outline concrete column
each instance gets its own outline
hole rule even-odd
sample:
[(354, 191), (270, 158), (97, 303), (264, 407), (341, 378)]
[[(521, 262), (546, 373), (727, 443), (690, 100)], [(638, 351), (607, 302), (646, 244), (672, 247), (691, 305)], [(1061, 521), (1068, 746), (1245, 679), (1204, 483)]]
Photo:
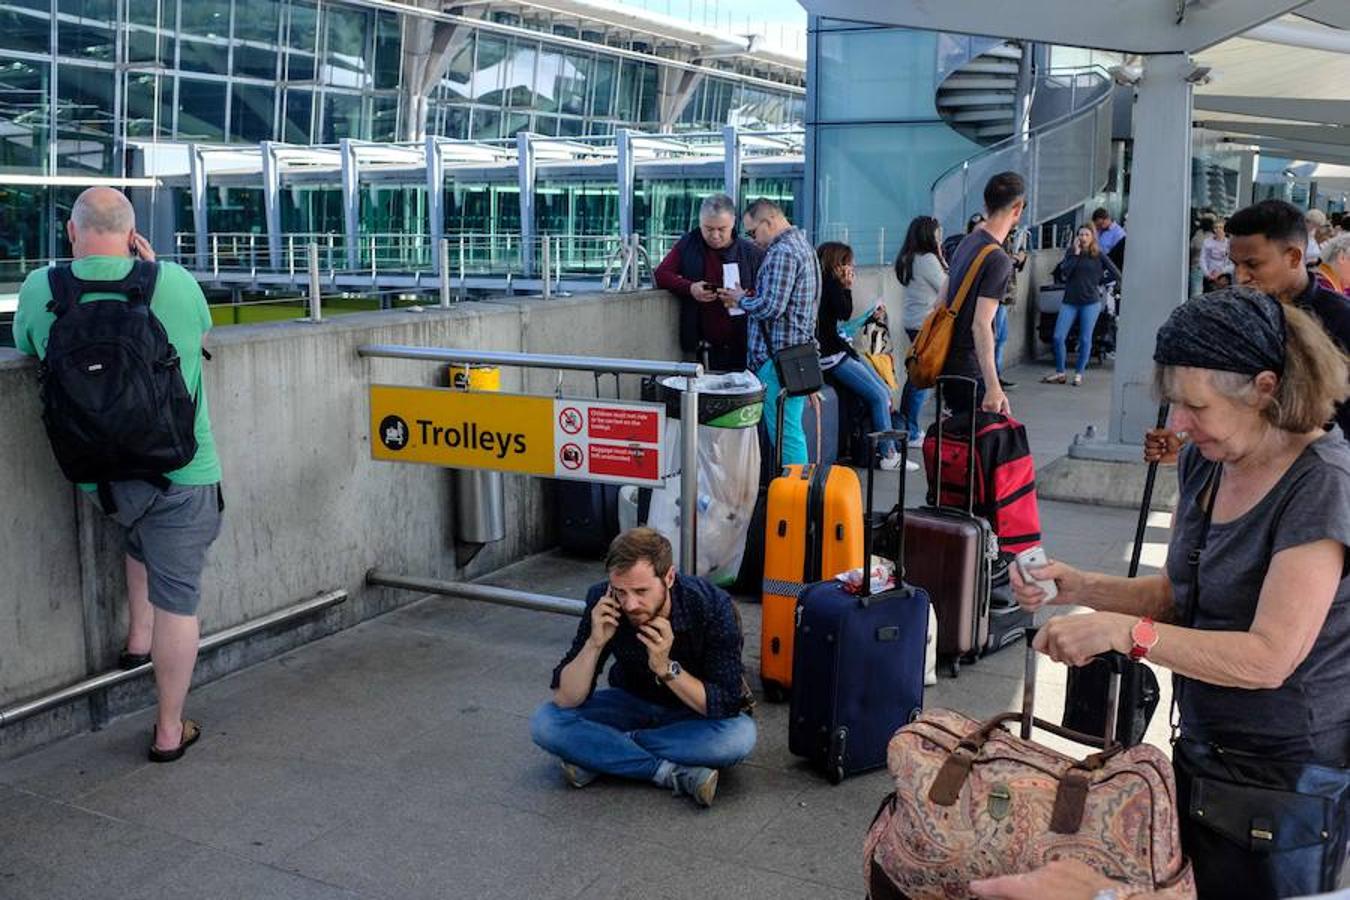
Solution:
[(1237, 197), (1238, 208), (1243, 208), (1253, 203), (1255, 179), (1259, 168), (1260, 151), (1244, 151), (1240, 156), (1240, 162)]
[(207, 216), (207, 176), (205, 162), (200, 148), (195, 144), (190, 144), (188, 148), (190, 189), (194, 224), (196, 267), (200, 272), (209, 269), (208, 256), (209, 234)]
[(344, 240), (346, 252), (345, 257), (347, 268), (353, 270), (359, 268), (359, 173), (355, 145), (351, 139), (344, 138), (340, 140), (340, 168), (344, 218)]
[(523, 275), (528, 276), (534, 274), (535, 205), (535, 191), (537, 175), (536, 161), (532, 135), (523, 131), (517, 134), (519, 199), (521, 219), (521, 256)]
[(282, 269), (282, 231), (280, 209), (279, 182), (280, 175), (275, 141), (265, 141), (260, 144), (265, 220), (267, 239), (269, 266), (273, 269)]
[(1188, 277), (1192, 87), (1185, 79), (1193, 64), (1186, 54), (1157, 54), (1144, 57), (1144, 75), (1138, 87), (1134, 123), (1134, 148), (1129, 221), (1134, 224), (1129, 233), (1121, 319), (1119, 325), (1108, 434), (1110, 447), (1081, 442), (1070, 449), (1071, 457), (1138, 461), (1144, 432), (1156, 423), (1157, 404), (1151, 393), (1155, 334), (1175, 306), (1187, 299)]
[(625, 128), (617, 128), (616, 133), (617, 158), (616, 171), (618, 190), (618, 220), (620, 236), (625, 241), (633, 234), (635, 181), (635, 167), (633, 155), (633, 143), (632, 130)]
[(444, 159), (440, 149), (440, 141), (434, 136), (426, 136), (425, 141), (425, 155), (427, 186), (427, 200), (428, 230), (432, 251), (433, 269), (440, 275), (446, 275), (441, 271), (440, 242), (444, 236)]
[(739, 193), (742, 179), (742, 165), (741, 148), (737, 126), (729, 125), (723, 127), (724, 155), (724, 191), (739, 208), (741, 198)]

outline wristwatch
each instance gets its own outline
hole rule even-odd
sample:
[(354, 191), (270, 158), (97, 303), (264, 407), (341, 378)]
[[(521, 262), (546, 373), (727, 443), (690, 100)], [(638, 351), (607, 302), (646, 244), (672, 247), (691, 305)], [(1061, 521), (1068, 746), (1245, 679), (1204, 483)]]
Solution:
[(1155, 623), (1151, 618), (1142, 617), (1132, 627), (1130, 633), (1133, 646), (1129, 654), (1131, 660), (1143, 660), (1159, 641), (1159, 635)]
[(670, 660), (666, 673), (655, 676), (658, 682), (664, 684), (669, 682), (681, 674), (683, 670), (678, 661)]

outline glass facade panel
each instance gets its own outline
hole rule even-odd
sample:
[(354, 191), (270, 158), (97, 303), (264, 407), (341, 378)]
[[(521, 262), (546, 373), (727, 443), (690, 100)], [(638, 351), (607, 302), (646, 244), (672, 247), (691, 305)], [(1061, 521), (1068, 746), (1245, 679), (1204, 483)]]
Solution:
[(235, 84), (232, 91), (230, 137), (233, 141), (254, 143), (273, 138), (275, 92), (268, 87), (242, 84)]
[(363, 101), (361, 95), (327, 92), (324, 97), (323, 143), (336, 143), (343, 138), (361, 139), (365, 137), (363, 125), (365, 121), (362, 112)]
[(293, 2), (288, 6), (289, 18), (287, 29), (287, 46), (291, 48), (287, 55), (287, 76), (289, 81), (312, 81), (315, 77), (315, 57), (317, 46), (318, 11), (312, 3)]
[(44, 172), (48, 169), (49, 125), (49, 67), (44, 64), (13, 60), (0, 65), (0, 170), (15, 172)]
[(919, 125), (876, 125), (819, 127), (816, 140), (817, 154), (815, 239), (819, 240), (842, 239), (846, 228), (851, 240), (874, 248), (881, 229), (885, 227), (888, 252), (898, 246), (912, 217), (932, 214), (931, 186), (940, 174), (975, 151), (975, 146), (942, 122)]
[(638, 179), (634, 199), (634, 229), (651, 248), (653, 253), (659, 252), (665, 254), (677, 239), (696, 225), (699, 205), (706, 196), (723, 191), (724, 184), (718, 179)]
[(401, 63), (401, 27), (399, 17), (393, 13), (379, 12), (376, 18), (374, 82), (375, 89), (395, 89), (400, 85)]
[(278, 39), (282, 8), (282, 3), (259, 3), (248, 0), (236, 0), (233, 36), (236, 41), (250, 41), (274, 47)]
[(0, 50), (15, 50), (45, 55), (51, 52), (51, 20), (48, 3), (31, 0), (12, 0), (0, 4)]
[[(889, 28), (875, 30), (821, 34), (817, 38), (818, 103), (821, 118), (829, 121), (931, 119), (937, 116), (935, 105), (937, 34)], [(886, 65), (878, 65), (877, 60), (887, 60)]]
[(592, 99), (592, 115), (599, 117), (606, 117), (612, 114), (614, 107), (614, 93), (618, 64), (616, 60), (601, 57), (596, 60)]
[(325, 65), (323, 79), (326, 84), (355, 89), (369, 88), (372, 83), (372, 76), (367, 67), (366, 37), (373, 22), (373, 17), (365, 11), (331, 4), (325, 8), (325, 18), (327, 23)]
[(225, 136), (226, 82), (179, 78), (177, 97), (177, 123), (176, 134), (179, 140), (223, 141)]
[(126, 77), (123, 100), (126, 129), (128, 137), (171, 137), (173, 106), (173, 77), (161, 78), (155, 74), (131, 72)]
[(115, 0), (59, 0), (58, 5), (59, 16), (57, 25), (58, 51), (63, 56), (108, 62), (114, 62), (115, 45), (114, 40)]
[(285, 108), (282, 140), (293, 143), (310, 143), (312, 128), (313, 96), (307, 89), (287, 89), (285, 96)]
[(215, 39), (224, 39), (230, 36), (230, 0), (182, 0), (180, 13), (179, 30), (186, 35)]
[(342, 207), (342, 193), (339, 187), (300, 185), (296, 186), (283, 186), (281, 193), (281, 211), (283, 230), (288, 233), (305, 234), (327, 234), (342, 235), (344, 230), (344, 217)]
[(58, 67), (57, 104), (56, 116), (58, 133), (57, 152), (57, 171), (107, 172), (112, 168), (112, 143), (115, 133), (113, 114), (115, 75), (110, 70), (66, 64)]
[(198, 40), (182, 38), (178, 41), (179, 65), (180, 70), (215, 75), (225, 75), (228, 71), (228, 48), (224, 40)]

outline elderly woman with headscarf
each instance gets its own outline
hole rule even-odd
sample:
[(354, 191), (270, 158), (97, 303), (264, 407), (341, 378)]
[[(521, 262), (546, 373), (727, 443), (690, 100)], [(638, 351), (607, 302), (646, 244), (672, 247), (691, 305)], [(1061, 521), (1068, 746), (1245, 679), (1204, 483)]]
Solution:
[[(1172, 669), (1180, 732), (1173, 748), (1183, 848), (1194, 865), (1201, 897), (1262, 898), (1295, 896), (1333, 889), (1346, 852), (1350, 751), (1350, 447), (1336, 428), (1322, 429), (1347, 393), (1347, 358), (1308, 314), (1249, 288), (1232, 288), (1201, 296), (1178, 307), (1158, 333), (1155, 355), (1157, 392), (1172, 405), (1171, 426), (1192, 438), (1179, 460), (1180, 495), (1164, 570), (1160, 575), (1130, 579), (1085, 572), (1055, 561), (1033, 575), (1057, 582), (1056, 603), (1089, 607), (1091, 614), (1053, 617), (1036, 635), (1035, 647), (1056, 660), (1080, 667), (1102, 652), (1116, 651)], [(1014, 588), (1024, 608), (1041, 607), (1046, 593), (1014, 575)]]

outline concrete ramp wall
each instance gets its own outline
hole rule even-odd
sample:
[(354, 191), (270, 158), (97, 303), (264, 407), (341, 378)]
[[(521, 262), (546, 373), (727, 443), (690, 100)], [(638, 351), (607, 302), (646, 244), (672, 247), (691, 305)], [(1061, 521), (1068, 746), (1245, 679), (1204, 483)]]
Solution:
[[(356, 346), (377, 343), (678, 360), (676, 304), (667, 292), (654, 291), (555, 299), (505, 299), (424, 311), (352, 315), (314, 325), (302, 322), (217, 329), (207, 340), (214, 359), (205, 365), (208, 398), (225, 474), (226, 523), (205, 570), (201, 621), (204, 635), (239, 624), (329, 589), (346, 589), (351, 598), (310, 626), (309, 637), (352, 624), (414, 598), (409, 593), (365, 588), (363, 574), (372, 567), (449, 579), (473, 577), (553, 545), (551, 490), (544, 480), (506, 475), (508, 536), (487, 548), (462, 572), (455, 567), (449, 474), (436, 467), (379, 463), (370, 460), (366, 387), (372, 383), (436, 385), (440, 370), (433, 363), (357, 358)], [(0, 348), (0, 708), (73, 682), (113, 665), (126, 630), (121, 536), (63, 479), (52, 458), (39, 417), (34, 361)], [(78, 703), (29, 722), (0, 729), (0, 756), (90, 725), (87, 705)], [(558, 382), (553, 372), (504, 370), (503, 390), (551, 393)], [(223, 650), (221, 660), (203, 660), (203, 679), (262, 657)], [(589, 373), (571, 373), (563, 380), (569, 394), (591, 396), (595, 386)], [(120, 707), (133, 708), (148, 699), (144, 685)], [(625, 377), (625, 396), (636, 397), (637, 377)]]

